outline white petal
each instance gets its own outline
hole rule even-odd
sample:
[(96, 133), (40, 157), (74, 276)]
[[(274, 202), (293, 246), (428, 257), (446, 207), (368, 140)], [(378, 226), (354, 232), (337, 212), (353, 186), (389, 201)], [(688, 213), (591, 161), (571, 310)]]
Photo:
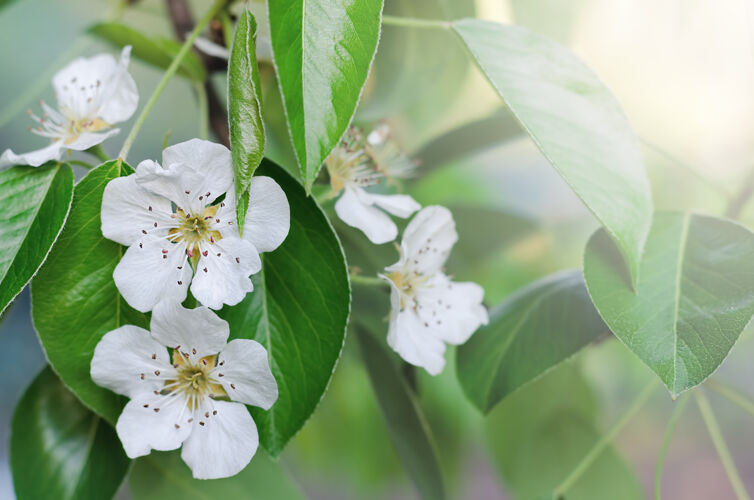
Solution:
[(408, 217), (421, 208), (421, 205), (416, 202), (410, 195), (384, 195), (368, 193), (365, 193), (373, 204), (374, 204), (393, 215), (402, 218)]
[(225, 304), (234, 305), (240, 302), (248, 292), (254, 290), (249, 276), (261, 270), (261, 262), (258, 253), (251, 243), (236, 237), (228, 237), (211, 244), (201, 244), (202, 255), (199, 259), (191, 287), (191, 291), (195, 298), (204, 305), (213, 309), (219, 309)]
[(173, 371), (168, 351), (164, 347), (154, 340), (148, 331), (132, 325), (125, 325), (104, 335), (95, 348), (90, 369), (91, 376), (95, 383), (116, 393), (131, 397), (136, 394), (149, 393), (162, 387), (167, 379), (156, 376), (154, 371), (159, 371), (163, 377)]
[(107, 86), (117, 69), (118, 65), (113, 56), (109, 54), (101, 54), (88, 58), (81, 57), (74, 60), (53, 76), (53, 87), (61, 110), (67, 109), (79, 118), (96, 118), (95, 113), (101, 105)]
[(347, 186), (342, 195), (335, 205), (335, 210), (340, 219), (347, 224), (361, 230), (372, 243), (380, 244), (395, 240), (397, 234), (397, 227), (390, 217), (380, 210), (368, 204), (365, 204), (359, 196), (361, 189)]
[(98, 133), (86, 132), (81, 134), (72, 142), (65, 144), (65, 148), (78, 151), (84, 151), (94, 146), (103, 142), (110, 137), (118, 134), (121, 130), (116, 128), (117, 129), (112, 129), (105, 132)]
[(184, 243), (173, 244), (165, 239), (148, 235), (129, 247), (113, 273), (114, 280), (121, 294), (130, 306), (144, 313), (152, 309), (161, 300), (181, 302), (185, 299), (192, 271), (187, 261)]
[(44, 148), (23, 154), (17, 154), (7, 148), (0, 157), (0, 170), (11, 166), (20, 165), (28, 165), (37, 167), (49, 161), (59, 161), (65, 148), (64, 142), (61, 140), (52, 143)]
[[(217, 44), (206, 38), (202, 37), (197, 37), (195, 40), (194, 45), (198, 50), (210, 56), (217, 57), (225, 60), (229, 59), (229, 52), (227, 48), (223, 46)], [(188, 34), (185, 36), (188, 37)]]
[(229, 150), (223, 145), (200, 139), (192, 139), (166, 148), (163, 152), (163, 164), (166, 169), (170, 169), (176, 166), (188, 167), (199, 174), (200, 184), (190, 188), (195, 191), (196, 196), (205, 195), (208, 191), (212, 200), (229, 191), (233, 192), (233, 175), (231, 155)]
[(267, 352), (263, 346), (254, 340), (238, 339), (232, 341), (223, 349), (218, 358), (218, 362), (224, 362), (223, 366), (218, 366), (215, 371), (223, 373), (223, 378), (218, 378), (231, 400), (259, 407), (267, 410), (276, 402), (278, 395), (277, 384), (271, 372), (268, 360)]
[(127, 46), (122, 49), (120, 60), (107, 80), (103, 85), (102, 104), (96, 114), (107, 123), (112, 124), (123, 122), (129, 119), (135, 111), (138, 105), (139, 98), (136, 83), (128, 71), (128, 67), (130, 59), (131, 46)]
[(424, 208), (413, 218), (404, 231), (401, 244), (402, 253), (400, 261), (386, 269), (389, 271), (398, 270), (405, 264), (412, 270), (421, 274), (433, 274), (440, 271), (445, 263), (453, 246), (458, 238), (451, 213), (447, 208), (439, 206), (430, 206)]
[(191, 416), (183, 396), (156, 395), (152, 392), (146, 392), (138, 395), (130, 400), (125, 407), (116, 424), (116, 430), (128, 457), (133, 458), (149, 454), (152, 449), (163, 451), (176, 449), (184, 442), (191, 432), (192, 426), (187, 421)]
[[(195, 479), (214, 479), (233, 476), (245, 468), (254, 455), (258, 446), (258, 435), (255, 423), (244, 405), (222, 401), (205, 401), (205, 405), (200, 410), (195, 420), (191, 434), (182, 446), (181, 457), (191, 469)], [(205, 411), (210, 413), (210, 418), (202, 418)]]
[(136, 182), (136, 175), (132, 175), (116, 178), (110, 181), (105, 188), (103, 195), (101, 215), (102, 233), (107, 238), (127, 246), (137, 243), (143, 236), (142, 231), (153, 231), (155, 221), (159, 229), (174, 225), (170, 216), (172, 209), (170, 201), (165, 198), (157, 196), (138, 186)]
[(161, 344), (172, 348), (181, 347), (181, 352), (186, 352), (189, 356), (189, 360), (194, 364), (202, 357), (219, 353), (226, 345), (229, 334), (229, 324), (206, 307), (200, 307), (192, 309), (186, 309), (180, 303), (171, 301), (161, 301), (153, 309), (150, 327), (153, 336)]
[(275, 250), (285, 239), (290, 229), (290, 210), (287, 198), (281, 187), (271, 177), (259, 176), (251, 179), (249, 190), (250, 203), (246, 214), (243, 231), (243, 238), (252, 243), (260, 253)]
[[(155, 194), (165, 198), (173, 202), (187, 213), (201, 212), (206, 204), (204, 195), (199, 188), (203, 182), (200, 174), (189, 167), (176, 164), (169, 168), (164, 168), (152, 160), (145, 160), (138, 165), (136, 171), (136, 181), (139, 186)], [(201, 195), (203, 200), (198, 200)]]

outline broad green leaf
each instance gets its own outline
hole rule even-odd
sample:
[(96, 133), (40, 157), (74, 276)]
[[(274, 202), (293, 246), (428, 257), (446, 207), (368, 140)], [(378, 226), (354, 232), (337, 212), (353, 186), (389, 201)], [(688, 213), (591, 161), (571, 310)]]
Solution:
[(124, 401), (120, 396), (95, 384), (90, 377), (90, 364), (95, 346), (104, 334), (124, 324), (133, 324), (147, 328), (148, 322), (146, 316), (131, 309), (120, 296), (113, 280), (112, 274), (123, 253), (123, 247), (103, 237), (101, 231), (100, 213), (103, 190), (110, 180), (133, 172), (129, 166), (115, 161), (109, 161), (89, 172), (75, 187), (72, 207), (65, 227), (32, 284), (32, 317), (42, 345), (53, 369), (81, 401), (112, 424), (116, 422)]
[(307, 191), (310, 189), (323, 162), (343, 136), (354, 114), (375, 54), (380, 31), (382, 0), (271, 0), (268, 6), (273, 53), (286, 112), (289, 130)]
[(49, 164), (37, 168), (24, 166), (15, 167), (0, 172), (0, 206), (4, 212), (0, 221), (0, 310), (0, 314), (25, 286), (41, 266), (62, 228), (68, 214), (72, 200), (74, 179), (72, 170), (68, 165)]
[(303, 426), (324, 394), (342, 349), (350, 307), (350, 292), (347, 269), (340, 243), (327, 218), (312, 198), (307, 196), (303, 187), (279, 166), (264, 160), (256, 173), (274, 178), (286, 193), (291, 211), (290, 232), (281, 246), (273, 252), (262, 254), (262, 270), (253, 277), (254, 289), (239, 305), (222, 308), (220, 315), (230, 323), (231, 338), (247, 338), (259, 341), (268, 351), (272, 372), (278, 382), (279, 398), (269, 411), (253, 408), (252, 414), (259, 428), (260, 442), (271, 455), (277, 456), (291, 437)]
[(255, 43), (257, 27), (254, 16), (245, 9), (238, 22), (229, 60), (228, 75), (228, 100), (230, 140), (236, 191), (237, 209), (237, 218), (241, 231), (248, 203), (248, 188), (254, 171), (262, 160), (265, 146), (265, 132), (262, 117), (262, 104), (260, 79), (256, 58), (256, 48)]
[[(179, 451), (169, 452), (154, 452), (137, 460), (129, 477), (129, 485), (134, 499), (143, 500), (198, 500), (221, 499), (244, 499), (255, 500), (282, 499), (289, 500), (304, 499), (305, 497), (289, 476), (282, 464), (272, 462), (260, 449), (245, 469), (235, 476), (217, 480), (197, 480), (192, 477), (191, 471), (181, 459)], [(206, 459), (215, 459), (210, 452)]]
[(674, 396), (701, 383), (717, 369), (754, 313), (754, 235), (747, 229), (731, 221), (705, 216), (663, 212), (656, 214), (646, 247), (640, 270), (641, 277), (635, 294), (628, 284), (619, 253), (610, 239), (602, 230), (592, 236), (585, 251), (584, 274), (589, 293), (600, 314), (615, 335), (658, 375)]
[[(88, 28), (87, 32), (107, 42), (116, 47), (121, 48), (128, 45), (132, 45), (132, 56), (158, 68), (167, 69), (182, 45), (170, 39), (159, 37), (150, 37), (129, 26), (115, 22), (102, 22)], [(194, 81), (203, 82), (206, 78), (206, 71), (199, 57), (194, 52), (189, 52), (185, 56), (178, 69), (178, 74)]]
[(523, 28), (474, 19), (452, 22), (452, 27), (466, 45), (482, 71), (544, 155), (616, 241), (630, 271), (632, 283), (635, 287), (643, 248), (651, 223), (653, 207), (649, 185), (639, 147), (624, 113), (610, 91), (588, 67), (566, 48)]
[(96, 500), (112, 498), (128, 472), (129, 461), (113, 428), (82, 405), (48, 367), (41, 372), (27, 390), (15, 410), (11, 426), (10, 458), (14, 487), (18, 500), (53, 498), (57, 500)]
[(513, 294), (492, 311), (489, 324), (475, 333), (466, 344), (457, 349), (457, 376), (468, 398), (481, 410), (486, 413), (508, 395), (550, 370), (590, 343), (606, 334), (608, 330), (590, 300), (585, 287), (581, 271), (573, 270), (555, 274), (535, 282)]
[[(552, 492), (599, 439), (600, 435), (595, 426), (595, 403), (590, 388), (573, 364), (565, 363), (503, 401), (486, 419), (486, 435), (496, 464), (514, 498), (527, 499), (552, 498)], [(601, 500), (606, 499), (632, 500), (644, 498), (638, 478), (612, 447), (607, 447), (565, 495), (567, 500)]]

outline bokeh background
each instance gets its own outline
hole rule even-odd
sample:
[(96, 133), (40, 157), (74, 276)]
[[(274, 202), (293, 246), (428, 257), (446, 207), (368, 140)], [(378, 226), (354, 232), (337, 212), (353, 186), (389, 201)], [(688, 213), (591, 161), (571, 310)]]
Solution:
[[(642, 145), (657, 208), (691, 210), (719, 215), (751, 171), (754, 160), (754, 1), (735, 0), (385, 0), (388, 14), (446, 20), (469, 16), (522, 25), (568, 45), (602, 77), (621, 102)], [(556, 270), (580, 267), (583, 245), (597, 224), (518, 127), (449, 32), (384, 27), (380, 49), (355, 122), (366, 127), (386, 119), (402, 147), (421, 163), (419, 175), (404, 187), (423, 204), (441, 203), (453, 208), (462, 240), (448, 269), (460, 280), (474, 280), (485, 286), (487, 303), (493, 306), (518, 287)], [(452, 348), (445, 373), (435, 378), (418, 373), (420, 401), (432, 427), (452, 498), (493, 499), (524, 495), (541, 481), (562, 476), (621, 414), (650, 377), (649, 371), (614, 339), (589, 348), (561, 367), (503, 402), (486, 419), (466, 401), (455, 378)], [(294, 481), (311, 499), (414, 498), (415, 493), (395, 454), (354, 341), (349, 338), (329, 390), (314, 415), (280, 459)], [(53, 100), (48, 80), (74, 50), (84, 54), (116, 50), (82, 34), (89, 25), (109, 17), (116, 3), (102, 0), (18, 0), (0, 12), (0, 147), (23, 151), (41, 147), (40, 138), (26, 132), (30, 123), (24, 111), (40, 98)], [(659, 390), (575, 488), (583, 498), (638, 498), (652, 496), (656, 459), (673, 405), (668, 394)], [(46, 361), (31, 324), (28, 290), (17, 299), (0, 326), (0, 498), (13, 498), (8, 452), (9, 421), (18, 398)], [(678, 427), (664, 468), (663, 497), (670, 499), (734, 498), (732, 490), (695, 406), (689, 405)], [(199, 121), (192, 85), (176, 77), (157, 103), (129, 156), (133, 164), (145, 158), (158, 159), (165, 134), (172, 144), (198, 135)], [(747, 488), (754, 492), (754, 417), (710, 392), (710, 399)], [(753, 333), (747, 329), (716, 376), (754, 395)], [(282, 126), (279, 100), (269, 67), (263, 69), (270, 155), (289, 168), (295, 168)], [(147, 33), (173, 36), (161, 0), (143, 0), (125, 12), (121, 20)], [(160, 79), (161, 71), (133, 60), (132, 71), (144, 100)], [(117, 153), (125, 132), (105, 144), (107, 151)], [(191, 1), (195, 14), (205, 11), (210, 1)], [(743, 221), (753, 228), (754, 205), (744, 212)], [(212, 77), (223, 96), (224, 76)], [(119, 496), (129, 498), (126, 486)]]

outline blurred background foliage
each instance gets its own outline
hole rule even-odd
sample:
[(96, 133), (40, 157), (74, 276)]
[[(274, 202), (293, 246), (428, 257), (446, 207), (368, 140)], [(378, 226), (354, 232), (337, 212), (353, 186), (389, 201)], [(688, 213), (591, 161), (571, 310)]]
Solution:
[[(754, 14), (749, 2), (681, 0), (386, 0), (386, 14), (435, 19), (454, 19), (470, 16), (523, 25), (569, 46), (600, 74), (622, 103), (642, 144), (657, 209), (687, 208), (722, 215), (754, 163)], [(485, 286), (487, 303), (492, 306), (521, 286), (557, 270), (581, 267), (583, 246), (597, 224), (531, 143), (475, 68), (452, 33), (386, 26), (355, 123), (368, 129), (384, 119), (403, 148), (420, 162), (419, 175), (403, 187), (422, 204), (443, 204), (452, 208), (461, 237), (447, 269), (460, 280), (474, 280)], [(432, 429), (451, 498), (534, 498), (554, 487), (609, 426), (617, 420), (652, 374), (613, 337), (587, 350), (505, 400), (486, 419), (466, 400), (455, 377), (453, 348), (445, 372), (435, 378), (416, 371), (418, 400)], [(314, 416), (284, 451), (281, 461), (292, 484), (311, 498), (412, 498), (416, 495), (396, 455), (359, 352), (355, 333), (351, 331), (330, 387)], [(28, 133), (25, 109), (41, 98), (53, 100), (48, 77), (71, 56), (71, 49), (87, 54), (114, 49), (83, 34), (89, 25), (110, 17), (114, 3), (100, 0), (18, 0), (0, 13), (0, 31), (4, 42), (0, 57), (0, 146), (22, 150), (38, 148), (38, 138)], [(671, 409), (668, 393), (656, 391), (650, 403), (638, 414), (574, 487), (571, 498), (640, 498), (652, 494), (656, 459)], [(9, 310), (0, 329), (0, 498), (13, 497), (7, 452), (9, 421), (16, 401), (45, 362), (30, 321), (28, 293), (23, 294)], [(664, 498), (730, 498), (733, 494), (696, 408), (690, 407), (680, 422), (665, 465)], [(165, 135), (172, 144), (198, 135), (199, 119), (192, 84), (175, 77), (153, 110), (131, 153), (132, 162), (159, 157)], [(711, 400), (747, 487), (754, 490), (754, 436), (751, 417), (713, 393)], [(267, 154), (295, 171), (273, 71), (261, 68), (269, 138)], [(336, 223), (353, 266), (376, 270), (397, 260), (392, 246), (371, 247), (360, 233)], [(148, 34), (173, 37), (162, 0), (144, 0), (125, 11), (121, 21)], [(718, 378), (752, 380), (754, 345), (749, 328), (718, 372)], [(161, 71), (134, 59), (131, 69), (144, 98), (157, 83)], [(384, 314), (388, 295), (364, 299), (354, 316)], [(260, 456), (249, 469), (249, 480), (264, 477), (268, 461)], [(138, 499), (149, 485), (148, 471), (129, 486)], [(207, 9), (208, 1), (191, 1), (195, 15)], [(224, 75), (212, 76), (224, 100)], [(744, 222), (754, 224), (754, 204), (744, 212)], [(125, 133), (104, 145), (113, 154)], [(158, 455), (154, 461), (174, 461), (171, 455)]]

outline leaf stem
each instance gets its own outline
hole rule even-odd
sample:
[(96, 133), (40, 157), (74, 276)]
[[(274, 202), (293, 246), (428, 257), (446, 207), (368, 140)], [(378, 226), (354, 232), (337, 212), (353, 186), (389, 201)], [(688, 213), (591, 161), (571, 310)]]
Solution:
[(668, 423), (661, 447), (656, 466), (655, 477), (655, 499), (660, 500), (662, 472), (669, 446), (677, 424), (689, 400), (689, 396), (687, 392), (676, 403), (672, 414)]
[(388, 284), (382, 279), (377, 277), (366, 276), (355, 274), (350, 274), (350, 282), (353, 284), (368, 286), (384, 286)]
[(199, 117), (199, 137), (204, 140), (207, 140), (209, 135), (209, 114), (207, 93), (204, 84), (201, 82), (195, 82), (194, 85), (197, 98)]
[(110, 160), (110, 157), (104, 149), (101, 143), (91, 147), (84, 152), (88, 153), (95, 157), (102, 162), (106, 162)]
[(754, 402), (746, 395), (745, 395), (738, 390), (726, 384), (721, 383), (714, 380), (708, 380), (704, 385), (718, 393), (744, 410), (754, 415)]
[(216, 0), (212, 6), (199, 21), (186, 39), (158, 84), (150, 98), (146, 103), (124, 143), (119, 155), (119, 160), (125, 160), (130, 149), (140, 129), (145, 122), (146, 118), (169, 81), (176, 72), (184, 58), (192, 47), (197, 37), (206, 27), (214, 16), (225, 4), (227, 0)]
[(744, 486), (726, 443), (723, 437), (717, 420), (706, 396), (702, 390), (697, 389), (694, 392), (697, 404), (711, 438), (720, 458), (722, 464), (738, 499), (742, 499), (749, 500), (749, 496)]
[(564, 494), (574, 485), (613, 440), (617, 434), (630, 420), (647, 401), (658, 384), (658, 380), (654, 376), (652, 379), (639, 394), (620, 419), (604, 434), (600, 438), (593, 446), (564, 480), (555, 489), (553, 493), (554, 498), (558, 499), (563, 498)]
[(449, 29), (451, 25), (451, 22), (440, 20), (433, 20), (404, 17), (385, 15), (383, 15), (382, 21), (384, 25), (392, 26), (416, 28), (432, 28)]

